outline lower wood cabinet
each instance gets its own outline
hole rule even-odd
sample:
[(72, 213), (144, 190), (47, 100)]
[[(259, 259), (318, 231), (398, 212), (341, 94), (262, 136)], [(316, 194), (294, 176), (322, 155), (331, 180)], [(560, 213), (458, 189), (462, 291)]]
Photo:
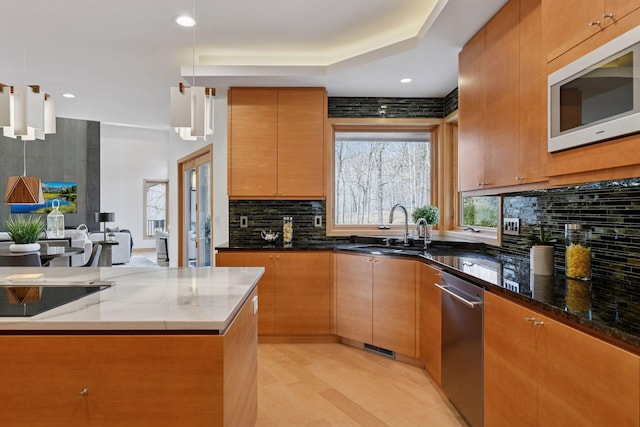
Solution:
[(336, 331), (339, 336), (391, 350), (404, 355), (416, 357), (416, 263), (412, 260), (345, 254), (336, 254), (335, 269), (336, 297)]
[(441, 271), (426, 264), (419, 263), (420, 282), (419, 303), (419, 358), (424, 364), (426, 370), (437, 383), (441, 385), (441, 300), (442, 302), (441, 291), (433, 284), (441, 282)]
[(484, 302), (484, 378), (485, 426), (543, 426), (554, 425), (577, 426), (640, 426), (640, 358), (619, 348), (486, 291)]
[(0, 391), (0, 424), (5, 427), (44, 426), (50, 427), (95, 426), (253, 426), (257, 416), (257, 323), (252, 311), (252, 294), (224, 335), (188, 335), (138, 334), (65, 335), (57, 330), (55, 334), (0, 335), (0, 364), (3, 370)]
[(259, 266), (265, 268), (265, 273), (258, 283), (259, 307), (259, 320), (258, 333), (262, 336), (315, 335), (332, 334), (332, 270), (333, 252), (323, 251), (300, 251), (296, 252), (280, 251), (221, 251), (217, 253), (216, 266)]

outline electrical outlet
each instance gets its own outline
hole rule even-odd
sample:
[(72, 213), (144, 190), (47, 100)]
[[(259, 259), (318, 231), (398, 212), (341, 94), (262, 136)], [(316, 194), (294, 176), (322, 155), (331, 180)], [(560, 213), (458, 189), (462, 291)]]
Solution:
[(240, 228), (247, 228), (248, 226), (248, 217), (246, 216), (240, 216)]
[(503, 234), (510, 235), (519, 235), (520, 227), (520, 223), (519, 218), (504, 218), (503, 221)]
[(319, 228), (322, 227), (322, 215), (317, 215), (315, 216), (314, 217), (314, 226), (315, 228)]

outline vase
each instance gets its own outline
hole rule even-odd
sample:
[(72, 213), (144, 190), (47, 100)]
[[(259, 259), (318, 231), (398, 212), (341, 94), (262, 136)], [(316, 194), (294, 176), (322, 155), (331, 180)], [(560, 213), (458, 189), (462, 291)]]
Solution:
[(554, 272), (554, 246), (542, 245), (536, 245), (530, 248), (530, 268), (534, 275), (548, 276), (552, 276)]
[(40, 245), (39, 243), (35, 243), (21, 244), (14, 243), (9, 246), (10, 253), (11, 252), (35, 252), (39, 250), (40, 249)]

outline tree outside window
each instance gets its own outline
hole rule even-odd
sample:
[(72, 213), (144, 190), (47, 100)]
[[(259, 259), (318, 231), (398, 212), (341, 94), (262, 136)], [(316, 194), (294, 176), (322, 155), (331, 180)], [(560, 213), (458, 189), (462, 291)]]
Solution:
[(167, 199), (168, 187), (168, 181), (164, 180), (144, 180), (145, 211), (144, 226), (145, 234), (145, 238), (153, 238), (156, 230), (166, 230), (168, 227), (167, 215), (168, 209)]
[(359, 131), (335, 131), (334, 146), (334, 221), (337, 226), (356, 225), (382, 225), (388, 223), (390, 209), (397, 203), (404, 205), (410, 213), (416, 208), (431, 203), (431, 170), (432, 164), (431, 133), (427, 131), (391, 131), (387, 132)]

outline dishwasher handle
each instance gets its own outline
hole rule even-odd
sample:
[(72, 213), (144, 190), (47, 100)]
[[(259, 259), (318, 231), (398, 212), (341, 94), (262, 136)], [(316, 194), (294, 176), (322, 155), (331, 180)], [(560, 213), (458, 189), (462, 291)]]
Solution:
[(450, 295), (471, 308), (475, 308), (475, 306), (479, 305), (483, 305), (481, 301), (470, 301), (455, 293), (448, 289), (448, 287), (446, 286), (441, 285), (437, 283), (434, 283), (434, 285), (446, 293)]

